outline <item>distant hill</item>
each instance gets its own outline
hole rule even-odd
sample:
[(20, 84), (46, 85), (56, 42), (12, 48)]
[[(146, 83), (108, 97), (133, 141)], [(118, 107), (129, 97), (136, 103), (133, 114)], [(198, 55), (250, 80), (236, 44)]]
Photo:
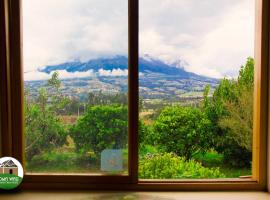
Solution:
[[(147, 55), (139, 58), (139, 70), (140, 74), (139, 79), (139, 86), (140, 96), (146, 99), (173, 99), (177, 101), (179, 100), (195, 98), (202, 98), (204, 89), (206, 85), (210, 85), (211, 89), (210, 93), (211, 95), (219, 83), (219, 80), (214, 78), (198, 75), (194, 73), (188, 72), (184, 69), (187, 64), (184, 61), (178, 60), (169, 64)], [(98, 92), (111, 93), (127, 92), (128, 86), (126, 73), (111, 74), (110, 76), (99, 72), (103, 70), (109, 72), (122, 70), (126, 72), (128, 68), (128, 59), (124, 56), (116, 56), (109, 58), (103, 58), (93, 59), (86, 62), (75, 61), (73, 62), (68, 62), (56, 65), (46, 66), (38, 70), (41, 72), (49, 74), (54, 71), (60, 70), (58, 71), (64, 70), (70, 73), (92, 71), (95, 75), (84, 77), (80, 77), (66, 78), (62, 79), (62, 91), (65, 95), (77, 97), (85, 99), (90, 92)], [(29, 88), (33, 96), (38, 96), (38, 88), (46, 86), (46, 80), (39, 80), (37, 81), (26, 81), (25, 86)]]
[[(41, 72), (49, 73), (53, 71), (60, 70), (65, 70), (68, 72), (85, 72), (89, 70), (93, 70), (95, 72), (101, 69), (106, 70), (120, 69), (123, 70), (128, 69), (128, 58), (124, 56), (116, 56), (111, 58), (103, 58), (93, 59), (86, 62), (74, 61), (76, 62), (68, 62), (56, 65), (46, 66), (38, 70)], [(173, 76), (177, 76), (178, 78), (191, 79), (200, 79), (204, 80), (206, 79), (216, 81), (216, 79), (211, 78), (199, 75), (189, 72), (185, 71), (183, 66), (179, 66), (179, 62), (171, 64), (167, 64), (159, 59), (152, 58), (149, 56), (139, 57), (139, 72), (146, 74), (156, 73), (166, 75)]]

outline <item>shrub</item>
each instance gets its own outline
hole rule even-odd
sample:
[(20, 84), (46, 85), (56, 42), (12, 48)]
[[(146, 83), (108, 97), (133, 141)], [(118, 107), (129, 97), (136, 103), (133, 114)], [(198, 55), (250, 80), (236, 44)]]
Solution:
[(139, 156), (143, 156), (142, 157), (147, 155), (149, 154), (153, 154), (161, 152), (159, 151), (161, 150), (156, 147), (151, 145), (142, 145), (144, 146), (140, 146), (139, 151)]
[(224, 155), (222, 154), (220, 154), (214, 151), (208, 151), (210, 152), (202, 153), (198, 153), (192, 156), (193, 159), (201, 163), (202, 163), (203, 166), (207, 167), (222, 166), (224, 158)]
[(66, 136), (67, 134), (65, 126), (61, 122), (60, 120), (46, 105), (42, 106), (32, 103), (31, 105), (30, 103), (25, 106), (25, 120), (26, 142), (25, 150), (26, 156), (26, 160), (29, 161), (36, 155), (38, 155), (46, 151), (50, 151), (56, 148), (60, 147), (66, 143)]
[(223, 178), (226, 176), (220, 172), (218, 168), (208, 168), (204, 167), (199, 163), (193, 160), (187, 161), (183, 158), (171, 153), (166, 153), (162, 154), (154, 154), (150, 155), (140, 158), (139, 169), (139, 177), (146, 179), (170, 179), (193, 178)]
[(251, 167), (252, 157), (252, 152), (249, 150), (240, 146), (236, 143), (232, 141), (230, 143), (226, 144), (224, 144), (222, 151), (222, 152), (224, 156), (224, 164), (229, 165), (233, 167), (241, 168), (245, 167), (247, 168)]
[(122, 149), (127, 147), (127, 139), (128, 135), (127, 128), (128, 119), (126, 106), (110, 105), (105, 105), (101, 106), (93, 106), (88, 109), (84, 116), (81, 117), (74, 126), (70, 129), (70, 135), (74, 140), (77, 151), (83, 153), (87, 152), (92, 151), (99, 157), (102, 150), (107, 149)]
[(172, 152), (187, 159), (191, 159), (192, 154), (199, 151), (203, 152), (207, 150), (211, 147), (213, 138), (212, 129), (212, 123), (207, 117), (200, 109), (191, 107), (186, 107), (174, 106), (172, 107), (168, 107), (163, 110), (155, 122), (154, 127), (157, 143), (157, 144), (167, 152)]
[(43, 168), (41, 169), (52, 168), (59, 169), (59, 168), (63, 169), (68, 168), (76, 163), (77, 159), (77, 157), (76, 153), (66, 153), (60, 152), (53, 151), (49, 152), (46, 152), (39, 155), (34, 156), (30, 163), (29, 161), (27, 164), (29, 170), (34, 169)]
[(49, 152), (45, 152), (39, 155), (34, 156), (31, 162), (27, 162), (27, 167), (29, 171), (64, 171), (68, 171), (76, 169), (86, 169), (90, 167), (96, 167), (96, 159), (95, 155), (83, 154), (78, 153), (74, 152), (60, 152), (56, 150)]

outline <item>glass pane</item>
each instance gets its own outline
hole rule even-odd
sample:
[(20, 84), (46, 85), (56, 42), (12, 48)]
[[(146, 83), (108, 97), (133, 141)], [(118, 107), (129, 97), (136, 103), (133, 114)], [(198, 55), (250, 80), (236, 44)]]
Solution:
[(35, 0), (23, 0), (23, 41), (25, 116), (25, 141), (26, 173), (60, 173), (127, 174), (128, 154), (128, 134), (127, 130), (128, 122), (127, 94), (128, 86), (127, 80), (128, 70), (128, 60), (127, 56), (128, 42), (128, 2), (124, 0)]
[(250, 177), (251, 173), (253, 104), (254, 46), (254, 24), (255, 0), (206, 0), (202, 1), (196, 0), (162, 0), (158, 1), (152, 0), (141, 0), (139, 20), (140, 24), (140, 57), (139, 62), (140, 66), (140, 121), (139, 170), (139, 179), (188, 179), (229, 178)]

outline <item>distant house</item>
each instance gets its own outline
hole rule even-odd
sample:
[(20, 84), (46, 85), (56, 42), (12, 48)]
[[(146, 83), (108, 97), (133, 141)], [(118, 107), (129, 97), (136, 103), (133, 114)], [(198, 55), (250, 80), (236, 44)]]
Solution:
[(0, 174), (11, 174), (18, 175), (18, 168), (16, 164), (11, 160), (8, 160), (2, 163), (0, 163)]

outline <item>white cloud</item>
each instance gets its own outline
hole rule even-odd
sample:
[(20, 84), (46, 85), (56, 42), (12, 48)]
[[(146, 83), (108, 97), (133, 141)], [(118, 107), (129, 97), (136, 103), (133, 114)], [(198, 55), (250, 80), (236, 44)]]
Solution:
[[(241, 65), (245, 63), (247, 57), (254, 56), (254, 28), (255, 4), (254, 0), (240, 0), (236, 1), (232, 0), (221, 1), (211, 0), (200, 1), (194, 0), (165, 0), (160, 4), (155, 4), (155, 0), (143, 0), (140, 5), (141, 12), (140, 23), (140, 54), (149, 54), (164, 60), (170, 63), (181, 58), (189, 64), (184, 68), (190, 71), (207, 76), (218, 77), (237, 75)], [(151, 3), (156, 5), (151, 8)]]
[(253, 14), (255, 13), (249, 12), (253, 9), (249, 7), (251, 2), (245, 1), (238, 4), (231, 8), (229, 12), (225, 13), (220, 22), (220, 24), (203, 36), (196, 46), (195, 44), (193, 49), (185, 52), (183, 55), (189, 62), (190, 66), (188, 69), (192, 71), (198, 71), (199, 73), (208, 75), (207, 69), (211, 70), (215, 70), (220, 75), (216, 77), (222, 77), (228, 75), (234, 71), (234, 75), (238, 74), (238, 69), (239, 71), (241, 65), (245, 63), (246, 59), (250, 56), (254, 56), (254, 25)]
[(127, 19), (127, 0), (112, 0), (108, 1), (90, 0), (28, 0), (23, 2), (23, 33), (24, 67), (25, 71), (30, 71), (43, 66), (57, 64), (77, 59), (83, 61), (102, 56), (109, 56), (117, 54), (127, 55), (127, 49), (128, 28)]
[(84, 72), (68, 72), (65, 70), (58, 70), (52, 71), (48, 74), (49, 73), (42, 72), (37, 70), (33, 71), (24, 72), (24, 80), (28, 81), (41, 80), (47, 80), (51, 78), (53, 73), (56, 72), (60, 73), (59, 74), (59, 79), (66, 79), (81, 78), (99, 76), (127, 76), (128, 74), (128, 69), (122, 70), (118, 68), (119, 69), (115, 69), (109, 70), (99, 69), (98, 72), (94, 72), (93, 70), (89, 70)]
[(128, 75), (128, 71), (127, 69), (123, 70), (122, 70), (118, 68), (119, 69), (115, 69), (109, 70), (99, 69), (98, 74), (100, 76), (126, 76)]
[(36, 71), (25, 72), (24, 75), (24, 80), (28, 81), (39, 80), (46, 80), (50, 79), (53, 73), (57, 71), (59, 74), (59, 79), (64, 79), (79, 78), (90, 77), (95, 76), (95, 74), (92, 69), (85, 72), (68, 72), (65, 70), (58, 70), (50, 72), (50, 74), (44, 73), (46, 72), (41, 72), (36, 70)]
[[(190, 65), (184, 66), (187, 70), (204, 75), (218, 77), (237, 74), (240, 66), (248, 56), (253, 56), (255, 0), (200, 0), (163, 0), (158, 2), (154, 0), (140, 0), (140, 55), (147, 54), (169, 62), (180, 59), (184, 60)], [(127, 55), (128, 21), (128, 0), (45, 0), (28, 0), (23, 2), (23, 41), (24, 67), (25, 71), (35, 71), (39, 67), (77, 60), (84, 61), (98, 57), (106, 57), (116, 55)], [(36, 73), (36, 77), (44, 78), (47, 74), (37, 74), (37, 72), (28, 72), (26, 76), (35, 78), (34, 73)], [(109, 72), (102, 71), (103, 74), (124, 73), (119, 71)]]

